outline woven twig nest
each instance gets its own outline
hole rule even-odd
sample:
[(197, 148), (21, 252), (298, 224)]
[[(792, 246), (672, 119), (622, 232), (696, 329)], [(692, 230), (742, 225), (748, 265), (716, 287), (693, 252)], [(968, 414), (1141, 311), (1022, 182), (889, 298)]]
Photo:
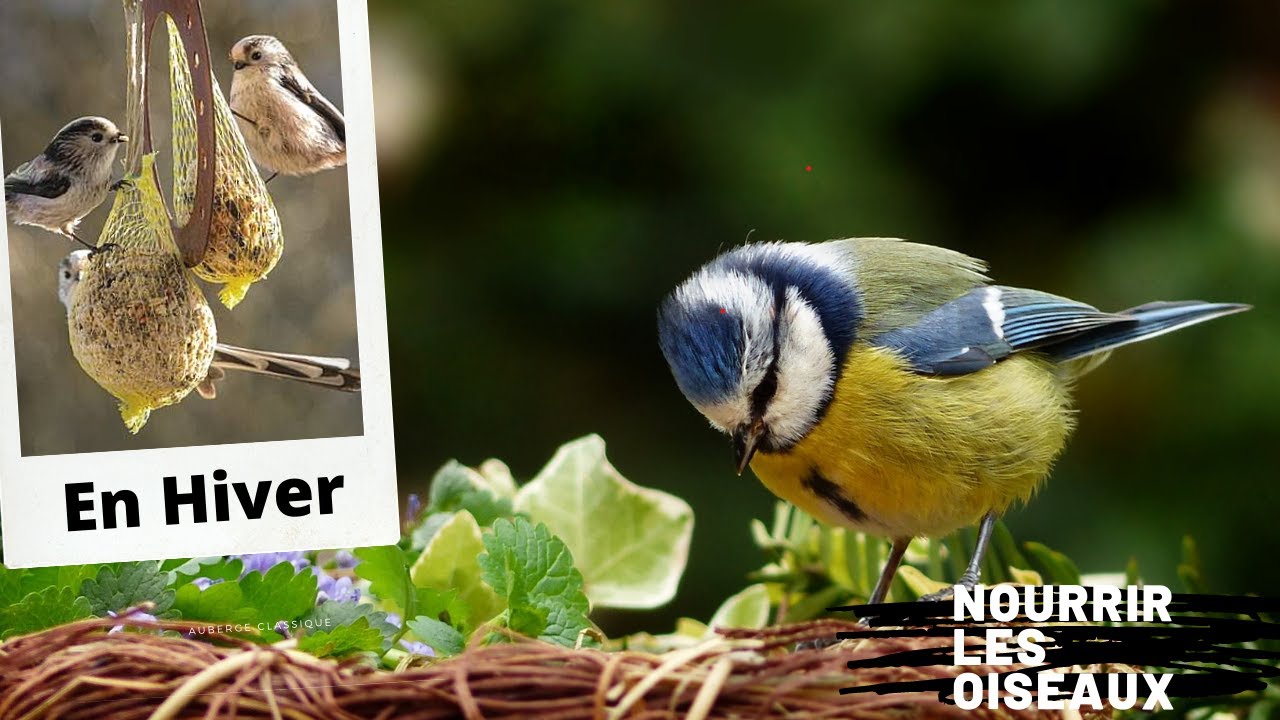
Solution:
[[(840, 687), (894, 681), (949, 677), (961, 669), (948, 667), (846, 669), (847, 661), (940, 644), (938, 638), (869, 640), (819, 651), (790, 652), (793, 643), (855, 628), (851, 623), (818, 623), (764, 631), (737, 631), (727, 638), (660, 655), (628, 651), (572, 650), (532, 641), (474, 647), (455, 658), (395, 673), (317, 659), (287, 646), (224, 646), (144, 632), (106, 633), (122, 620), (87, 620), (0, 643), (0, 718), (58, 717), (64, 720), (221, 717), (356, 720), (364, 718), (585, 720), (592, 717), (654, 720), (777, 717), (877, 720), (913, 718), (1061, 718), (1062, 712), (993, 710), (962, 711), (925, 693), (891, 695), (839, 694)], [(138, 626), (182, 630), (191, 624), (169, 621)], [(1105, 713), (1085, 713), (1082, 717), (1108, 717)]]
[(93, 255), (71, 298), (68, 322), (71, 347), (80, 366), (98, 384), (121, 401), (121, 416), (131, 433), (140, 431), (152, 410), (179, 402), (205, 378), (214, 355), (216, 332), (213, 314), (192, 275), (185, 269), (173, 239), (164, 206), (155, 183), (153, 155), (144, 156), (141, 173), (119, 192), (103, 234), (103, 241), (118, 246)]

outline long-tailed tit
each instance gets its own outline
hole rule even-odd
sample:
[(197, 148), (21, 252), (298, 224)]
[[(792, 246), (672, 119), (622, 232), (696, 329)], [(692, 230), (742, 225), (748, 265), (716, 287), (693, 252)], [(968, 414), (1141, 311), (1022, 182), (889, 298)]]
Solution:
[(100, 204), (112, 188), (112, 165), (120, 145), (129, 139), (112, 121), (101, 117), (85, 117), (72, 121), (60, 130), (40, 155), (21, 165), (4, 179), (5, 198), (9, 218), (17, 224), (36, 226), (65, 236), (91, 248), (95, 247), (75, 235), (75, 230), (80, 221)]
[(305, 175), (344, 165), (346, 161), (345, 121), (341, 112), (311, 84), (285, 46), (277, 38), (266, 35), (254, 35), (243, 38), (233, 46), (229, 56), (235, 68), (230, 91), (230, 104), (252, 157), (270, 175), (268, 182), (278, 174)]

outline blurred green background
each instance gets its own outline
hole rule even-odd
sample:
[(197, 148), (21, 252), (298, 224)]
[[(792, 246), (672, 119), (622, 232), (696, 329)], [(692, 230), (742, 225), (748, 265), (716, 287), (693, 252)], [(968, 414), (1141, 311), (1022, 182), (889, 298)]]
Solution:
[[(363, 422), (360, 396), (237, 372), (218, 385), (219, 399), (208, 403), (193, 393), (178, 406), (157, 410), (138, 436), (130, 436), (120, 420), (116, 401), (81, 371), (70, 351), (65, 314), (57, 299), (57, 263), (77, 245), (45, 230), (8, 224), (22, 448), (24, 456), (361, 435)], [(40, 153), (61, 126), (80, 115), (103, 115), (124, 127), (126, 58), (124, 14), (120, 0), (0, 0), (0, 119), (6, 173)], [(253, 348), (358, 359), (347, 177), (344, 169), (305, 178), (278, 177), (269, 187), (281, 219), (285, 241), (284, 256), (266, 282), (255, 285), (233, 313), (217, 302), (216, 286), (203, 284), (217, 320), (220, 341)], [(222, 89), (229, 92), (232, 70), (227, 54), (238, 38), (257, 33), (280, 34), (314, 84), (341, 108), (342, 100), (336, 5), (312, 0), (214, 1), (203, 3), (213, 69)], [(166, 198), (172, 189), (167, 33), (161, 24), (153, 37), (151, 84), (153, 135)], [(79, 236), (95, 243), (113, 203), (111, 197), (80, 225)]]
[(610, 617), (605, 629), (664, 628), (677, 613), (705, 618), (762, 561), (749, 542), (748, 519), (768, 516), (773, 498), (756, 480), (734, 477), (730, 448), (677, 392), (656, 346), (653, 315), (663, 294), (717, 252), (747, 239), (819, 240), (856, 235), (900, 236), (983, 256), (1002, 283), (1041, 288), (1116, 310), (1160, 298), (1253, 302), (1255, 311), (1126, 349), (1079, 386), (1080, 430), (1041, 495), (1007, 517), (1015, 535), (1063, 550), (1087, 572), (1120, 571), (1135, 556), (1149, 581), (1173, 583), (1182, 534), (1197, 536), (1212, 591), (1280, 593), (1277, 482), (1272, 462), (1280, 410), (1280, 324), (1280, 41), (1280, 6), (1274, 3), (1126, 0), (958, 2), (736, 3), (731, 8), (679, 2), (445, 1), (370, 2), (401, 492), (420, 491), (443, 460), (500, 457), (527, 480), (560, 443), (591, 431), (605, 436), (613, 462), (630, 478), (686, 497), (697, 513), (692, 560), (677, 599), (660, 617)]

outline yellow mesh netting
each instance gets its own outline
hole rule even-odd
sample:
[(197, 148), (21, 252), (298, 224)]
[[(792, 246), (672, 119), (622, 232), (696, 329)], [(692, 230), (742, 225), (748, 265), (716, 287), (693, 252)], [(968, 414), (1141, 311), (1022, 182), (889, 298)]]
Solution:
[(118, 247), (94, 254), (72, 296), (68, 322), (72, 352), (85, 372), (101, 386), (121, 401), (120, 412), (127, 428), (136, 434), (146, 422), (152, 410), (179, 402), (205, 378), (213, 358), (216, 335), (213, 314), (192, 275), (185, 268), (173, 238), (168, 216), (155, 179), (155, 153), (141, 157), (141, 170), (117, 195), (101, 239)]
[[(199, 278), (224, 285), (219, 297), (226, 307), (233, 308), (243, 299), (251, 284), (265, 278), (274, 267), (283, 252), (283, 240), (278, 215), (265, 185), (252, 161), (228, 104), (214, 78), (213, 87), (217, 157), (209, 239), (204, 259), (194, 270)], [(178, 225), (184, 225), (191, 214), (195, 192), (197, 164), (196, 131), (196, 113), (206, 111), (193, 96), (191, 73), (178, 29), (172, 19), (166, 17), (169, 30), (174, 159), (174, 211)], [(196, 67), (196, 72), (210, 72), (209, 68)]]

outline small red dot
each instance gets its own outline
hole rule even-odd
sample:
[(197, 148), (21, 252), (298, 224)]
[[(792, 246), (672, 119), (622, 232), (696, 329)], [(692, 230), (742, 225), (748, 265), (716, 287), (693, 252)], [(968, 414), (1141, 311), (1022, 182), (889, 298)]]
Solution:
[(726, 308), (720, 308), (719, 311), (719, 313), (723, 315), (726, 314), (727, 314), (727, 312)]
[(806, 165), (805, 170), (807, 172), (811, 172), (812, 170), (812, 165)]

